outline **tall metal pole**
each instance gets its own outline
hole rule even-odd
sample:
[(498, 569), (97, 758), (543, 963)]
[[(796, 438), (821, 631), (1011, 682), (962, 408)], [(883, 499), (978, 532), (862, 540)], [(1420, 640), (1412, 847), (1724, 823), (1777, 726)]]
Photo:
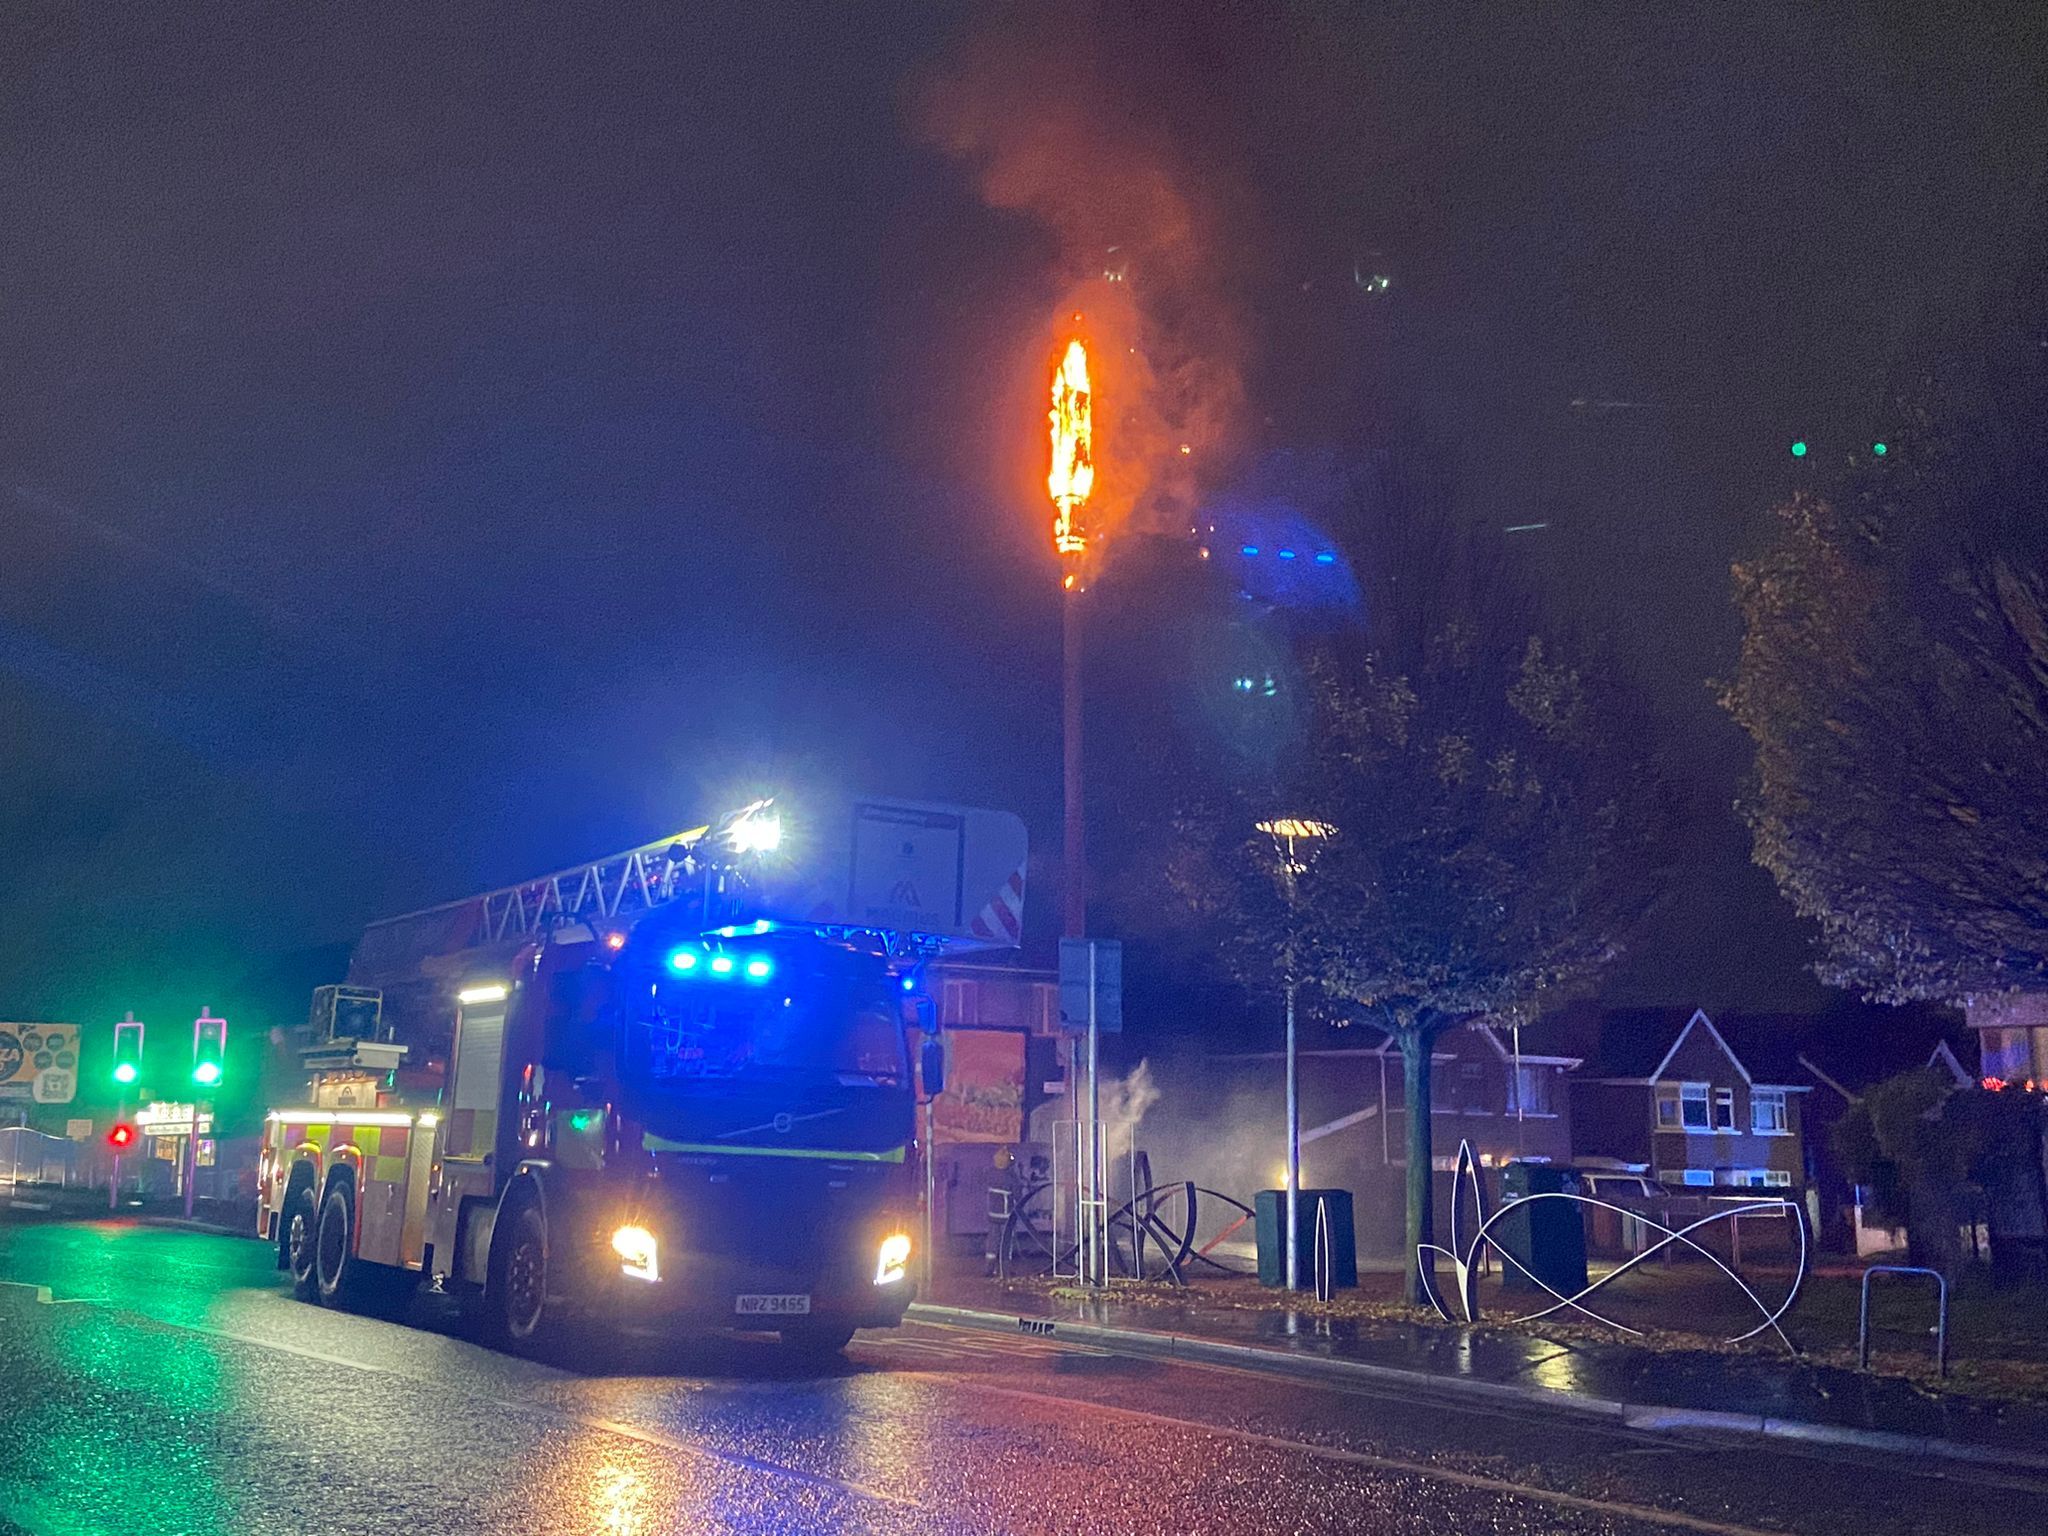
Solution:
[[(1085, 939), (1087, 910), (1081, 673), (1082, 642), (1081, 587), (1078, 569), (1070, 564), (1062, 595), (1063, 627), (1062, 745), (1063, 749), (1063, 935), (1075, 939)], [(1081, 1235), (1084, 1283), (1099, 1284), (1105, 1272), (1100, 1218), (1103, 1195), (1099, 1154), (1099, 1047), (1094, 998), (1094, 952), (1089, 950), (1090, 996), (1086, 1056), (1086, 1114), (1079, 1130), (1079, 1205), (1086, 1227)]]
[(924, 1221), (923, 1226), (924, 1290), (929, 1299), (935, 1292), (935, 1217), (934, 1100), (927, 1094), (923, 1108)]
[(1088, 1213), (1091, 1261), (1088, 1280), (1092, 1284), (1104, 1283), (1107, 1273), (1107, 1231), (1106, 1162), (1100, 1114), (1099, 1035), (1096, 994), (1097, 986), (1095, 945), (1089, 944), (1089, 1008), (1087, 1042), (1088, 1104), (1088, 1179), (1091, 1204)]
[(1071, 573), (1063, 593), (1063, 777), (1064, 811), (1063, 864), (1063, 936), (1077, 939), (1085, 937), (1087, 904), (1084, 820), (1083, 816), (1081, 668), (1082, 636), (1079, 583)]
[(1285, 1285), (1291, 1291), (1299, 1288), (1298, 1258), (1300, 1167), (1300, 1129), (1298, 1095), (1298, 1065), (1295, 1000), (1296, 986), (1290, 953), (1286, 992), (1286, 1042), (1285, 1047), (1286, 1111), (1285, 1266)]
[[(109, 1189), (109, 1212), (117, 1212), (121, 1165), (121, 1154), (118, 1148), (113, 1151), (112, 1172)], [(124, 1093), (117, 1107), (116, 1124), (122, 1124), (127, 1122), (126, 1102)]]

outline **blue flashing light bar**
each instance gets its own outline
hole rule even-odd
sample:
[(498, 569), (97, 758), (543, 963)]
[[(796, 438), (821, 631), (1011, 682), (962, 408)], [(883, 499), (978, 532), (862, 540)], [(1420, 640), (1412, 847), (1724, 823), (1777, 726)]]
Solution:
[(737, 955), (723, 953), (709, 953), (695, 946), (682, 946), (670, 951), (667, 957), (668, 968), (677, 975), (695, 979), (707, 973), (715, 978), (728, 978), (741, 974), (750, 981), (765, 982), (773, 976), (776, 968), (775, 961), (765, 954)]

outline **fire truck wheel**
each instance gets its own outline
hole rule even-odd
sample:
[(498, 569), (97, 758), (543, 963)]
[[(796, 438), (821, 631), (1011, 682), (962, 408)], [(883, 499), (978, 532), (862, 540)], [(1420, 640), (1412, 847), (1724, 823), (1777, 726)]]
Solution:
[(310, 1184), (300, 1183), (286, 1199), (280, 1218), (280, 1244), (285, 1267), (291, 1275), (295, 1294), (302, 1300), (313, 1302), (319, 1299), (316, 1270), (317, 1227), (318, 1216)]
[(315, 1257), (316, 1281), (319, 1298), (324, 1304), (342, 1309), (356, 1306), (362, 1297), (365, 1265), (353, 1254), (354, 1181), (338, 1175), (332, 1180), (320, 1216)]
[(823, 1357), (837, 1354), (849, 1344), (856, 1330), (853, 1324), (818, 1321), (812, 1321), (781, 1328), (777, 1337), (784, 1348), (805, 1357)]
[(509, 1346), (526, 1353), (543, 1347), (557, 1331), (557, 1320), (547, 1303), (547, 1248), (545, 1222), (539, 1207), (528, 1202), (514, 1212), (494, 1251), (487, 1314), (494, 1331)]

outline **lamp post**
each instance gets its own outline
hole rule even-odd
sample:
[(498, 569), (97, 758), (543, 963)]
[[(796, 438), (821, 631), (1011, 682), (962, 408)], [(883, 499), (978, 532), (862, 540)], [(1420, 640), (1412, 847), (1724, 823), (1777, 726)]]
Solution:
[(1299, 1234), (1300, 1136), (1296, 1010), (1297, 975), (1295, 918), (1298, 879), (1322, 841), (1334, 836), (1337, 828), (1327, 822), (1291, 817), (1260, 821), (1255, 827), (1274, 841), (1281, 884), (1289, 912), (1289, 929), (1285, 954), (1285, 1066), (1286, 1160), (1284, 1198), (1284, 1284), (1291, 1291), (1299, 1288), (1298, 1239)]

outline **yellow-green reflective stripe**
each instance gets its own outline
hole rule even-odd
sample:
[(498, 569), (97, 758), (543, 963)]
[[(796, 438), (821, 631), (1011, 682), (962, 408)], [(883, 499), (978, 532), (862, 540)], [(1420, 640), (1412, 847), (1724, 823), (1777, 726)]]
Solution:
[(883, 1152), (832, 1149), (786, 1148), (674, 1142), (651, 1134), (643, 1134), (643, 1148), (650, 1151), (701, 1154), (772, 1157), (838, 1161), (858, 1161), (900, 1163), (905, 1160), (906, 1148), (901, 1145)]

